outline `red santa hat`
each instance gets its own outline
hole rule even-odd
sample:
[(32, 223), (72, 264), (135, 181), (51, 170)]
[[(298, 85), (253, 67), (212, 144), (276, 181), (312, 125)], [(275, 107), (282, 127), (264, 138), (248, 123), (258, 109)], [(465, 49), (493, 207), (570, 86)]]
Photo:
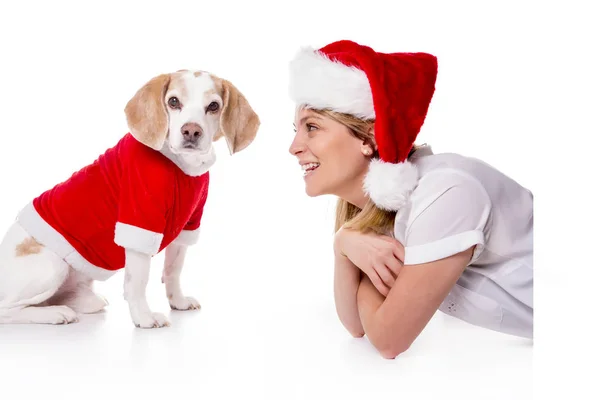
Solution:
[(290, 93), (297, 106), (318, 109), (326, 109), (355, 116), (360, 119), (375, 119), (374, 134), (380, 158), (371, 161), (364, 183), (364, 190), (378, 207), (386, 210), (397, 211), (405, 204), (418, 182), (418, 170), (406, 160), (424, 121), (434, 92), (437, 73), (437, 57), (426, 53), (379, 53), (368, 47), (346, 40), (329, 44), (318, 50), (302, 48), (291, 62)]

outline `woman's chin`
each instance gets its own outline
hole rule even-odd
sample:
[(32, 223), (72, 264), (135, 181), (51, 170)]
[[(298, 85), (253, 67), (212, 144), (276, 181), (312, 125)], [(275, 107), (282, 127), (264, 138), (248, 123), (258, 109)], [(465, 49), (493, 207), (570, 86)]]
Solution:
[(308, 196), (311, 197), (316, 197), (320, 195), (320, 192), (318, 192), (307, 187), (305, 191)]
[(315, 197), (319, 196), (323, 194), (323, 191), (317, 186), (313, 184), (307, 182), (305, 187), (305, 191), (308, 196), (311, 197)]

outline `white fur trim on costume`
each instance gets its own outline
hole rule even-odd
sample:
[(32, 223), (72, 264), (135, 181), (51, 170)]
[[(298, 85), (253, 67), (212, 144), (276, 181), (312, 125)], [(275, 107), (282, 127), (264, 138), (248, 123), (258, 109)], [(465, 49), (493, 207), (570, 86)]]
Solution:
[(419, 177), (417, 168), (409, 162), (395, 163), (386, 163), (379, 159), (373, 159), (370, 163), (368, 171), (363, 183), (363, 189), (368, 194), (371, 199), (379, 208), (390, 211), (398, 211), (408, 202), (410, 195), (417, 185)]
[(349, 67), (338, 61), (333, 61), (322, 53), (310, 48), (302, 48), (290, 64), (290, 96), (297, 105), (315, 109), (328, 109), (338, 112), (350, 114), (362, 119), (375, 119), (374, 104), (369, 81), (364, 71), (354, 67)]
[(34, 207), (31, 202), (18, 213), (17, 220), (24, 230), (37, 241), (59, 256), (74, 269), (84, 274), (92, 279), (102, 281), (106, 280), (116, 273), (116, 271), (107, 270), (92, 264), (85, 259), (63, 236), (44, 220)]
[(158, 233), (131, 225), (119, 222), (116, 222), (114, 242), (122, 247), (140, 252), (152, 256), (158, 253), (161, 244), (163, 239), (163, 234)]
[(174, 242), (175, 244), (191, 246), (197, 243), (199, 238), (200, 228), (199, 228), (195, 230), (182, 230), (179, 235), (175, 238)]

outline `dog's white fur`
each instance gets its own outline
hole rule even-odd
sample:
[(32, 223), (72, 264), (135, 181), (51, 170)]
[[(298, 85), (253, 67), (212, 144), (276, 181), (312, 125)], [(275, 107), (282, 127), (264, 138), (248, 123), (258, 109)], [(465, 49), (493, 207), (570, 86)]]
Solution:
[[(168, 119), (168, 129), (157, 149), (175, 163), (188, 175), (197, 176), (206, 172), (215, 162), (214, 140), (225, 137), (232, 154), (246, 147), (254, 138), (259, 123), (258, 118), (235, 87), (228, 82), (205, 72), (179, 71), (169, 76), (163, 101)], [(77, 321), (78, 314), (93, 313), (100, 311), (108, 304), (106, 300), (93, 292), (91, 279), (74, 269), (64, 260), (49, 249), (37, 243), (16, 221), (8, 230), (0, 245), (0, 323), (28, 323), (63, 324)], [(138, 327), (149, 328), (170, 325), (166, 316), (151, 311), (146, 300), (146, 291), (151, 261), (151, 256), (126, 248), (124, 295), (128, 302), (133, 323)], [(163, 279), (171, 308), (179, 310), (200, 309), (199, 301), (191, 297), (184, 296), (181, 290), (180, 277), (188, 244), (195, 242), (198, 232), (183, 231), (166, 249)], [(224, 131), (224, 110), (227, 101), (232, 95), (249, 109), (245, 115), (249, 116), (250, 129), (242, 135)], [(198, 124), (203, 130), (195, 148), (185, 148), (181, 127), (189, 122)], [(182, 105), (181, 109), (173, 109), (168, 106), (168, 99), (176, 96)], [(219, 104), (218, 112), (207, 112), (207, 106), (214, 101)], [(33, 244), (34, 248), (19, 253), (18, 248), (25, 243)], [(227, 118), (237, 114), (229, 112)], [(224, 93), (223, 99), (219, 93)]]
[[(177, 134), (170, 134), (164, 144), (161, 152), (177, 164), (186, 174), (196, 176), (205, 173), (214, 163), (216, 159), (214, 148), (212, 144), (219, 127), (219, 120), (220, 112), (214, 113), (206, 112), (206, 107), (213, 101), (219, 104), (218, 111), (222, 110), (223, 100), (216, 92), (215, 82), (207, 72), (196, 77), (193, 73), (186, 73), (180, 77), (179, 85), (170, 85), (165, 97), (165, 102), (172, 97), (178, 98), (183, 105), (181, 110), (174, 110), (167, 106), (169, 122), (169, 132)], [(184, 148), (183, 136), (180, 131), (181, 127), (188, 122), (199, 124), (203, 131), (197, 149), (189, 150)]]

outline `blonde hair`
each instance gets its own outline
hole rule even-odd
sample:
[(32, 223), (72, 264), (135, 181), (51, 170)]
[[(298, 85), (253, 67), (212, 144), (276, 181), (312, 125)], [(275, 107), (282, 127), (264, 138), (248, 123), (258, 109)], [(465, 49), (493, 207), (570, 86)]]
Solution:
[[(363, 210), (341, 198), (338, 198), (336, 210), (335, 229), (336, 232), (343, 227), (362, 232), (373, 231), (379, 234), (389, 234), (393, 229), (396, 212), (386, 211), (379, 208), (369, 198)], [(331, 119), (347, 127), (350, 133), (355, 137), (370, 144), (374, 150), (373, 158), (379, 158), (379, 154), (375, 148), (375, 140), (373, 132), (374, 120), (363, 120), (348, 114), (340, 113), (328, 110), (313, 110), (312, 111), (323, 116)], [(411, 154), (415, 150), (414, 145)]]

